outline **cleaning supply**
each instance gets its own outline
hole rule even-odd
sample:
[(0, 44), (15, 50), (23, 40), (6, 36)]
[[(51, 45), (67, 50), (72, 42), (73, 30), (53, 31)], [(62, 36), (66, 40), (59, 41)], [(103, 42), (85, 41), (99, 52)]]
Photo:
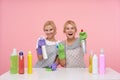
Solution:
[(105, 61), (104, 50), (102, 49), (100, 49), (99, 62), (99, 72), (100, 74), (104, 74), (105, 72)]
[(98, 56), (95, 54), (94, 53), (92, 60), (92, 73), (94, 74), (98, 74)]
[(15, 74), (18, 73), (18, 57), (16, 48), (14, 48), (11, 56), (10, 57), (11, 64), (10, 67), (10, 72), (11, 74)]
[(65, 59), (66, 58), (64, 46), (63, 44), (59, 43), (58, 48), (58, 58), (61, 59)]
[(40, 46), (42, 50), (43, 58), (46, 59), (48, 58), (46, 50), (46, 43), (44, 38), (42, 37), (41, 37), (38, 43), (38, 46)]
[(20, 51), (19, 54), (19, 74), (24, 74), (24, 56), (22, 51)]
[(86, 53), (86, 43), (87, 33), (82, 30), (84, 29), (81, 29), (81, 32), (79, 34), (81, 44), (83, 52), (84, 53)]
[(91, 51), (89, 58), (89, 73), (92, 73), (92, 61), (93, 55), (93, 51)]
[(31, 51), (28, 51), (28, 74), (32, 74), (32, 55)]

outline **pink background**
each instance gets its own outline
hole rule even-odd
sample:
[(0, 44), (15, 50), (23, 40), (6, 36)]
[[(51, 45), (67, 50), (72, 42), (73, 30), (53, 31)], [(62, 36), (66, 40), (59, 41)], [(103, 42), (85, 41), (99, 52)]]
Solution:
[(110, 67), (119, 72), (120, 72), (120, 21), (120, 1), (118, 0), (90, 0), (92, 1), (86, 0), (82, 0), (84, 1), (78, 0), (62, 0), (64, 1), (56, 0), (37, 0), (39, 1), (31, 0), (4, 0), (0, 0), (0, 74), (1, 74), (9, 70), (10, 66), (10, 56), (14, 47), (17, 48), (18, 52), (23, 49), (25, 56), (25, 65), (27, 68), (27, 54), (28, 50), (31, 50), (33, 54), (33, 65), (36, 63), (37, 59), (35, 48), (37, 39), (40, 35), (44, 35), (42, 28), (46, 20), (53, 20), (57, 26), (58, 31), (57, 32), (56, 38), (60, 40), (62, 40), (66, 38), (64, 33), (63, 35), (63, 24), (69, 19), (74, 20), (76, 23), (78, 27), (78, 32), (76, 36), (78, 36), (78, 34), (81, 28), (82, 28), (88, 33), (87, 46), (88, 51), (86, 52), (89, 53), (85, 55), (85, 61), (88, 67), (88, 56), (90, 52), (90, 50), (93, 50), (96, 54), (100, 54), (99, 53), (100, 48), (104, 48), (105, 52), (106, 60), (106, 67)]

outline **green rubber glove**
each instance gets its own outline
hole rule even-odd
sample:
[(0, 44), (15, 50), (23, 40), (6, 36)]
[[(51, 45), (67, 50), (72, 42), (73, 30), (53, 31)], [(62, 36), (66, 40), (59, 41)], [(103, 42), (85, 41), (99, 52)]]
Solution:
[(59, 44), (58, 47), (58, 54), (59, 52), (58, 57), (60, 59), (65, 59), (66, 58), (64, 46), (63, 44)]
[(87, 36), (87, 33), (85, 32), (83, 32), (83, 28), (79, 34), (80, 40), (86, 40)]

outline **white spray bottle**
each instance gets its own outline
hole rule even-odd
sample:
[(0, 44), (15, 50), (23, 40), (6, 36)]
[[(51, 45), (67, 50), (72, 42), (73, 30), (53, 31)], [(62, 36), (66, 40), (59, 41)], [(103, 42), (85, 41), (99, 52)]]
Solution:
[(81, 45), (84, 55), (86, 52), (86, 43), (87, 33), (83, 31), (83, 30), (82, 28), (80, 33), (79, 33)]
[(92, 63), (92, 73), (94, 74), (98, 74), (98, 57), (95, 53), (93, 56)]

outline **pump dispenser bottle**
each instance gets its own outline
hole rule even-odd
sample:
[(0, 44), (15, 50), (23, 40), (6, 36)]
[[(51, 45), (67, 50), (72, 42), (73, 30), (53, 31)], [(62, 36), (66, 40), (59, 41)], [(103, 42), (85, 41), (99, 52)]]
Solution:
[(102, 49), (100, 49), (99, 62), (99, 72), (100, 74), (104, 74), (105, 72), (105, 61), (104, 50)]

